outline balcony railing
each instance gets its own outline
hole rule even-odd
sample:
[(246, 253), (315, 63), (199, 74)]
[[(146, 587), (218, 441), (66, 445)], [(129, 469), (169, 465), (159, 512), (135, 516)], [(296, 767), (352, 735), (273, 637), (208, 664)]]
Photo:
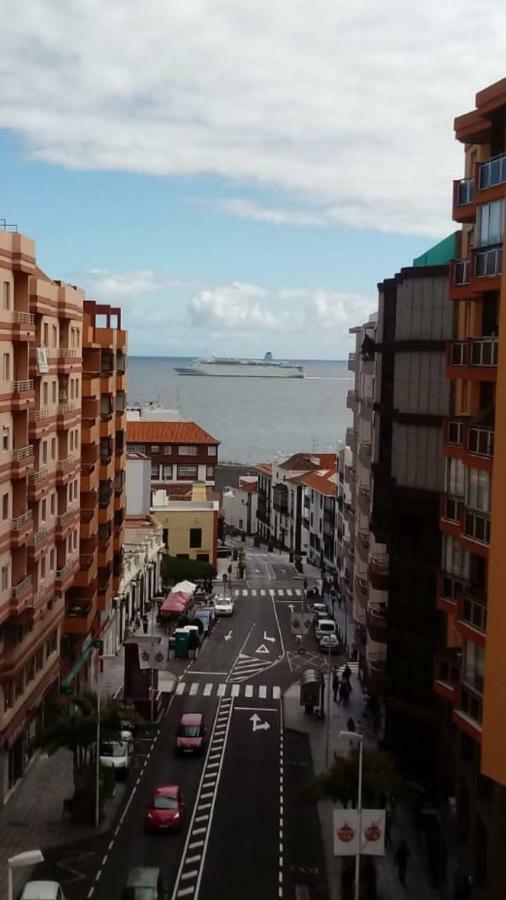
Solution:
[(33, 325), (35, 322), (35, 315), (31, 313), (22, 311), (13, 311), (13, 319), (14, 323), (19, 324), (28, 324)]
[(358, 392), (355, 390), (349, 390), (347, 394), (346, 404), (347, 408), (353, 411), (356, 411), (358, 400)]
[(48, 468), (43, 468), (38, 471), (33, 473), (29, 475), (29, 484), (33, 486), (37, 485), (43, 481), (47, 478), (49, 472)]
[(357, 452), (356, 451), (357, 443), (357, 433), (351, 428), (347, 428), (345, 435), (345, 441), (346, 445), (350, 447), (353, 453)]
[(14, 449), (12, 452), (12, 457), (14, 461), (21, 461), (29, 459), (33, 457), (33, 446), (30, 444), (20, 448)]
[(18, 599), (25, 594), (25, 592), (31, 589), (32, 583), (32, 575), (26, 577), (20, 582), (12, 588), (12, 599)]
[(472, 178), (467, 178), (461, 179), (458, 183), (456, 195), (456, 201), (458, 206), (468, 205), (474, 201), (474, 179)]
[(486, 544), (490, 544), (490, 517), (486, 514), (467, 509), (466, 508), (464, 518), (463, 535), (480, 543)]
[(488, 338), (472, 339), (470, 343), (471, 347), (471, 353), (470, 362), (472, 366), (489, 367), (496, 367), (498, 363), (498, 340), (495, 336), (494, 338)]
[(68, 510), (64, 513), (57, 516), (57, 525), (61, 528), (65, 527), (75, 516), (78, 511), (79, 511), (77, 507), (76, 508), (72, 508)]
[(460, 620), (485, 634), (486, 629), (487, 613), (487, 606), (483, 601), (484, 595), (480, 593), (476, 593), (470, 588), (466, 588), (461, 603), (460, 616)]
[(458, 682), (460, 677), (460, 661), (454, 653), (447, 656), (443, 655), (436, 656), (435, 665), (435, 679), (453, 689)]
[(468, 452), (474, 454), (490, 458), (494, 456), (494, 439), (495, 433), (493, 428), (483, 428), (476, 426), (470, 426), (468, 432)]
[(493, 277), (502, 273), (502, 247), (496, 247), (476, 252), (475, 257), (475, 275), (477, 278), (484, 277)]
[(46, 527), (42, 526), (34, 532), (29, 542), (30, 544), (35, 546), (41, 543), (46, 538), (48, 534), (48, 530)]
[(372, 448), (371, 443), (367, 442), (361, 442), (359, 446), (359, 460), (362, 465), (366, 467), (370, 467), (371, 463)]
[(480, 190), (484, 190), (493, 186), (506, 182), (506, 155), (499, 155), (480, 165), (479, 170), (479, 184)]
[(355, 353), (349, 353), (348, 358), (348, 370), (353, 371), (357, 370), (356, 369), (357, 361), (357, 354)]
[(478, 690), (474, 689), (467, 684), (463, 684), (460, 693), (460, 698), (459, 711), (481, 725), (483, 717), (483, 696)]
[(57, 415), (65, 415), (76, 411), (79, 407), (78, 401), (68, 401), (63, 403), (59, 403), (57, 407)]
[(58, 353), (58, 357), (62, 359), (77, 359), (81, 357), (81, 350), (78, 348), (59, 348)]
[(28, 510), (17, 517), (13, 517), (11, 522), (11, 526), (13, 530), (17, 530), (32, 522), (33, 514), (32, 510)]
[(76, 561), (75, 559), (69, 561), (60, 569), (56, 569), (56, 578), (60, 580), (64, 579), (73, 569), (75, 565)]
[(36, 422), (46, 419), (49, 415), (49, 409), (46, 407), (41, 407), (40, 409), (30, 410), (30, 418)]
[(440, 594), (444, 599), (453, 603), (457, 603), (463, 597), (464, 584), (464, 580), (460, 577), (443, 571), (440, 576)]
[(33, 379), (23, 379), (21, 380), (16, 380), (12, 382), (12, 393), (17, 394), (25, 393), (33, 391), (33, 386), (34, 384)]

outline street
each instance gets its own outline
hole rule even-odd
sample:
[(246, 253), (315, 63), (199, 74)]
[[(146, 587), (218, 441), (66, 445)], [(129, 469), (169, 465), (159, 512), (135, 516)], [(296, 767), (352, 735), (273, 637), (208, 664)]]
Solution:
[[(246, 578), (229, 586), (236, 600), (234, 615), (221, 619), (196, 660), (190, 662), (173, 684), (169, 706), (158, 728), (136, 739), (135, 767), (129, 778), (124, 800), (109, 833), (90, 840), (89, 846), (52, 850), (39, 870), (43, 877), (53, 877), (62, 883), (68, 900), (120, 900), (128, 869), (139, 865), (160, 867), (169, 885), (169, 898), (265, 900), (295, 899), (296, 871), (320, 872), (323, 868), (319, 819), (315, 808), (296, 809), (295, 793), (311, 775), (310, 753), (302, 735), (283, 733), (283, 692), (297, 677), (295, 638), (290, 634), (290, 608), (301, 608), (303, 580), (286, 561), (248, 547)], [(144, 828), (145, 810), (155, 786), (172, 783), (180, 785), (186, 805), (183, 829), (177, 834), (150, 834)], [(203, 713), (209, 737), (205, 751), (198, 757), (177, 757), (174, 752), (175, 734), (182, 713)], [(312, 635), (308, 635), (305, 665), (313, 659), (320, 669), (327, 666)], [(316, 880), (314, 895), (309, 877), (309, 898), (326, 897), (321, 878)]]

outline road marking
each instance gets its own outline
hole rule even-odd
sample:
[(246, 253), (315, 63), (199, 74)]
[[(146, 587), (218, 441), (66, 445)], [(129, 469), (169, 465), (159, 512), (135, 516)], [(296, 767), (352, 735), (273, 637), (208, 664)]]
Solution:
[(92, 897), (95, 889), (94, 886), (92, 886), (89, 891), (87, 895), (88, 900)]
[[(219, 761), (215, 761), (217, 762), (208, 763), (207, 769), (209, 770), (212, 769), (217, 768), (219, 765)], [(213, 773), (212, 773), (213, 775), (215, 774)], [(221, 753), (220, 756), (221, 758)]]
[(206, 815), (202, 815), (195, 818), (195, 822), (206, 822), (209, 818), (209, 814), (204, 814)]
[(226, 683), (222, 683), (218, 685), (218, 692), (217, 690), (218, 697), (223, 697), (226, 691), (227, 687)]
[(273, 695), (273, 699), (280, 699), (281, 692), (279, 686), (273, 686), (272, 691)]
[(270, 654), (270, 650), (264, 645), (266, 644), (262, 644), (256, 649), (255, 654)]
[(264, 631), (263, 638), (264, 641), (271, 642), (275, 642), (276, 640), (276, 638), (275, 637), (271, 637), (267, 635), (266, 631)]
[(176, 690), (176, 694), (180, 695), (183, 693), (184, 693), (185, 688), (185, 684), (184, 682), (180, 682), (177, 687)]
[(201, 858), (201, 855), (194, 855), (196, 856), (188, 857), (186, 861), (186, 862), (190, 864), (191, 863), (199, 862)]
[(213, 753), (209, 758), (209, 760), (219, 759), (221, 757), (221, 753)]
[(269, 593), (272, 598), (275, 596), (275, 592), (274, 589), (269, 589)]
[(212, 693), (213, 685), (212, 683), (207, 683), (204, 688), (203, 692), (204, 696), (208, 696)]
[(188, 896), (190, 894), (194, 893), (194, 887), (189, 887), (178, 891), (177, 896), (178, 897)]
[(195, 696), (198, 692), (200, 686), (198, 682), (193, 682), (190, 687), (189, 695), (191, 696)]
[(248, 590), (244, 589), (243, 589), (242, 593), (243, 597), (247, 597), (248, 595)]
[(288, 597), (292, 597), (293, 595), (291, 588), (286, 590), (286, 594)]
[(189, 872), (187, 872), (182, 874), (181, 878), (184, 879), (193, 878), (198, 874), (198, 870), (193, 870)]
[(201, 827), (197, 829), (193, 829), (192, 833), (195, 835), (200, 834), (205, 834), (207, 830), (205, 827)]
[(234, 707), (234, 711), (245, 711), (256, 712), (260, 711), (261, 713), (268, 712), (279, 712), (279, 707), (262, 707), (259, 711), (258, 707), (246, 706), (242, 706), (240, 707), (236, 705)]
[(246, 685), (245, 688), (245, 697), (250, 698), (253, 696), (253, 686), (251, 685)]
[(109, 841), (108, 850), (111, 850), (114, 844), (114, 840)]
[(225, 636), (224, 634), (224, 640), (228, 642), (232, 637), (234, 631), (230, 630), (229, 631)]
[(240, 685), (236, 684), (233, 684), (232, 687), (231, 691), (231, 695), (232, 697), (236, 697), (239, 695), (240, 691)]
[(299, 589), (295, 589), (295, 594), (298, 598), (299, 597), (301, 596), (301, 590)]
[(278, 589), (278, 596), (283, 597), (284, 595), (284, 591), (280, 589)]
[(226, 670), (225, 672), (219, 671), (209, 671), (193, 670), (192, 668), (192, 675), (225, 675), (227, 674)]
[(258, 596), (257, 595), (257, 593), (256, 589), (252, 589), (251, 591), (251, 595), (254, 597)]
[(261, 589), (260, 592), (260, 596), (264, 596), (266, 595), (266, 591), (263, 589)]
[(94, 881), (95, 879), (95, 883), (96, 881), (97, 883), (100, 878), (102, 873), (100, 868), (97, 872)]
[(204, 841), (202, 840), (198, 840), (200, 841), (194, 842), (189, 844), (188, 849), (196, 849), (203, 846), (204, 845)]
[(259, 688), (259, 698), (262, 699), (266, 699), (267, 695), (267, 686), (263, 685), (262, 684)]
[(252, 732), (255, 732), (261, 730), (267, 731), (270, 727), (270, 724), (266, 721), (262, 722), (260, 717), (256, 712), (249, 718), (252, 723)]
[(205, 799), (212, 798), (213, 796), (213, 792), (207, 792), (202, 794), (201, 795), (201, 799)]

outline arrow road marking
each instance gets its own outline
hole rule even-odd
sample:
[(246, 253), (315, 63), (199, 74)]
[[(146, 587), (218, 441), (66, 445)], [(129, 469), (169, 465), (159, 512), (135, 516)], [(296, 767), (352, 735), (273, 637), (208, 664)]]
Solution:
[(288, 606), (290, 612), (293, 613), (295, 608), (293, 604), (291, 602)]
[(264, 630), (263, 639), (264, 641), (273, 642), (275, 642), (276, 638), (267, 636), (266, 632)]
[(259, 716), (255, 713), (249, 718), (252, 723), (252, 732), (255, 732), (259, 730), (267, 730), (270, 728), (270, 724), (266, 721), (263, 723)]
[(227, 641), (231, 639), (233, 634), (233, 631), (231, 630), (224, 636), (224, 640)]
[(65, 879), (64, 883), (68, 884), (75, 881), (85, 880), (87, 876), (82, 872), (72, 867), (69, 863), (76, 863), (89, 858), (95, 856), (95, 852), (87, 852), (89, 853), (84, 853), (70, 857), (65, 861), (58, 861), (57, 866), (75, 877)]
[(258, 649), (254, 652), (257, 654), (270, 654), (270, 652), (269, 648), (264, 645), (266, 644), (261, 644)]

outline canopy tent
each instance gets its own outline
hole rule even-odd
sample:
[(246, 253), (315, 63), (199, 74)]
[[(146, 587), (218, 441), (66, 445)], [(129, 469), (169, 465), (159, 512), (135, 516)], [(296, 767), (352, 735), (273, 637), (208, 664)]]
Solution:
[(189, 596), (193, 595), (196, 589), (197, 585), (187, 580), (183, 580), (172, 587), (171, 593), (183, 593)]
[(179, 613), (184, 611), (188, 605), (190, 598), (189, 596), (180, 592), (171, 592), (165, 599), (160, 608), (160, 613)]

